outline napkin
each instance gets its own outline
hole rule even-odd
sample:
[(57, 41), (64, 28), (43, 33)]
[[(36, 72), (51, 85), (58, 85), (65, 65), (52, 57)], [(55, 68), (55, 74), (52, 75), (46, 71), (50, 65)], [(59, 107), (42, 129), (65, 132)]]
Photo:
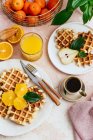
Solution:
[(79, 102), (74, 105), (70, 108), (68, 114), (69, 112), (69, 116), (72, 123), (74, 129), (75, 139), (76, 140), (93, 140), (93, 96), (90, 101)]

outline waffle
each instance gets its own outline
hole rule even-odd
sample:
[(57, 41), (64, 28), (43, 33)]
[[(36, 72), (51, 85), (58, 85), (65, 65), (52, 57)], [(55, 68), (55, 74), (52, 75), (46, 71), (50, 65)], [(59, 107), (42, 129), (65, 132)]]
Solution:
[(6, 71), (1, 74), (0, 81), (0, 87), (3, 91), (14, 90), (17, 83), (26, 83), (24, 82), (28, 83), (29, 80), (27, 75), (21, 71), (13, 68), (8, 71)]
[(31, 107), (29, 103), (28, 106), (22, 110), (16, 110), (13, 106), (9, 107), (8, 111), (9, 119), (14, 122), (21, 125), (25, 125), (28, 123), (26, 122), (31, 123), (37, 112), (37, 110), (36, 109)]
[(26, 125), (27, 123), (31, 123), (36, 115), (39, 109), (44, 105), (45, 101), (45, 93), (40, 89), (36, 86), (32, 87), (29, 87), (28, 90), (29, 91), (35, 92), (40, 95), (41, 95), (41, 100), (35, 103), (28, 103), (28, 106), (22, 110), (18, 110), (14, 108), (14, 106), (7, 107), (7, 106), (3, 104), (2, 100), (1, 96), (2, 97), (0, 94), (0, 117), (7, 118), (12, 121), (18, 124), (22, 125)]
[(73, 30), (69, 29), (62, 29), (57, 31), (57, 35), (55, 39), (56, 45), (56, 46), (58, 49), (70, 47), (70, 45), (75, 38), (75, 32), (74, 34)]
[(74, 60), (77, 65), (78, 66), (82, 66), (91, 65), (93, 62), (93, 54), (88, 54), (85, 58), (81, 58), (77, 56), (77, 57), (74, 58)]
[(10, 120), (18, 124), (22, 125), (26, 125), (27, 123), (31, 123), (36, 115), (38, 110), (44, 105), (45, 101), (45, 95), (41, 89), (40, 89), (36, 86), (28, 88), (28, 91), (36, 92), (37, 94), (41, 95), (41, 100), (35, 103), (28, 103), (28, 106), (22, 110), (18, 110), (13, 107), (14, 106), (9, 107), (7, 113), (9, 117)]
[(0, 92), (0, 117), (7, 118), (8, 118), (8, 113), (7, 115), (8, 107), (5, 105), (4, 104), (2, 101), (2, 97), (1, 93), (3, 92)]
[(28, 87), (30, 88), (28, 90), (31, 92), (35, 92), (41, 96), (41, 100), (35, 103), (33, 103), (29, 104), (33, 107), (37, 108), (38, 109), (42, 108), (45, 103), (45, 100), (46, 96), (44, 92), (42, 92), (44, 91), (40, 89), (36, 86), (32, 87)]
[(13, 106), (9, 107), (8, 111), (9, 119), (14, 122), (18, 124), (25, 125), (27, 124), (25, 123), (31, 123), (36, 115), (38, 110), (44, 105), (45, 101), (45, 93), (40, 89), (36, 86), (32, 87), (29, 87), (28, 90), (30, 92), (35, 92), (40, 95), (41, 95), (41, 100), (35, 103), (28, 103), (28, 106), (22, 110), (20, 111), (21, 110), (16, 110)]
[(93, 35), (90, 31), (86, 33), (85, 32), (79, 33), (79, 36), (81, 36), (85, 38), (85, 42), (83, 47), (80, 49), (86, 53), (91, 53), (93, 50)]

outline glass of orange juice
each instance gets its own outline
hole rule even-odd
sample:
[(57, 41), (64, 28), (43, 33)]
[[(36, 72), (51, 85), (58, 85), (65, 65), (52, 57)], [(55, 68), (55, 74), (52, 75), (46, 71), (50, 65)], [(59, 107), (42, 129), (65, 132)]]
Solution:
[(39, 59), (42, 55), (43, 51), (43, 40), (40, 35), (39, 35), (35, 33), (31, 32), (26, 34), (22, 37), (20, 44), (21, 50), (23, 55), (27, 60), (31, 61), (35, 61)]

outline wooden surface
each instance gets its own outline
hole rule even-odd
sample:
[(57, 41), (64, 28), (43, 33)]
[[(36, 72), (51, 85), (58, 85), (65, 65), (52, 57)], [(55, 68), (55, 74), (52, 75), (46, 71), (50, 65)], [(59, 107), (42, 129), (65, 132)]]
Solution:
[[(63, 100), (61, 101), (61, 105), (58, 107), (54, 105), (54, 107), (51, 113), (49, 118), (39, 127), (31, 132), (28, 133), (22, 136), (14, 137), (5, 137), (0, 135), (0, 140), (21, 140), (19, 139), (26, 140), (48, 140), (74, 140), (73, 131), (68, 117), (67, 112), (72, 103), (67, 102)], [(58, 89), (59, 82), (63, 80), (66, 76), (69, 76), (57, 70), (51, 63), (48, 57), (47, 48), (47, 46), (48, 40), (51, 34), (57, 27), (58, 26), (50, 26), (50, 24), (51, 22), (42, 26), (36, 27), (24, 27), (25, 33), (30, 32), (35, 32), (41, 35), (43, 38), (44, 43), (43, 48), (43, 56), (36, 62), (32, 62), (42, 68), (49, 76), (51, 79), (56, 90)], [(89, 74), (79, 76), (84, 82), (86, 85), (86, 91), (88, 95), (88, 99), (90, 97), (93, 92), (93, 72), (87, 73)], [(14, 24), (14, 23), (10, 21), (2, 11), (0, 8), (0, 30), (7, 28)], [(69, 21), (73, 21), (82, 22), (81, 17), (81, 15), (77, 9)], [(12, 58), (20, 58), (24, 59), (21, 54), (19, 45), (14, 47), (14, 54)], [(91, 28), (93, 24), (93, 20), (92, 19), (90, 23), (87, 24), (90, 26)], [(66, 5), (66, 1), (64, 0), (64, 5)]]

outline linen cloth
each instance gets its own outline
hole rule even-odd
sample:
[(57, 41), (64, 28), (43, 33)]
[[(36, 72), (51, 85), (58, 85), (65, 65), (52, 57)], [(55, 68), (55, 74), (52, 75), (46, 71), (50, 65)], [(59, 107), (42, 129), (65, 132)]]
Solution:
[(71, 120), (74, 130), (75, 138), (75, 140), (93, 140), (93, 96), (90, 101), (79, 102), (74, 105), (70, 108), (68, 114), (69, 112), (69, 116)]

